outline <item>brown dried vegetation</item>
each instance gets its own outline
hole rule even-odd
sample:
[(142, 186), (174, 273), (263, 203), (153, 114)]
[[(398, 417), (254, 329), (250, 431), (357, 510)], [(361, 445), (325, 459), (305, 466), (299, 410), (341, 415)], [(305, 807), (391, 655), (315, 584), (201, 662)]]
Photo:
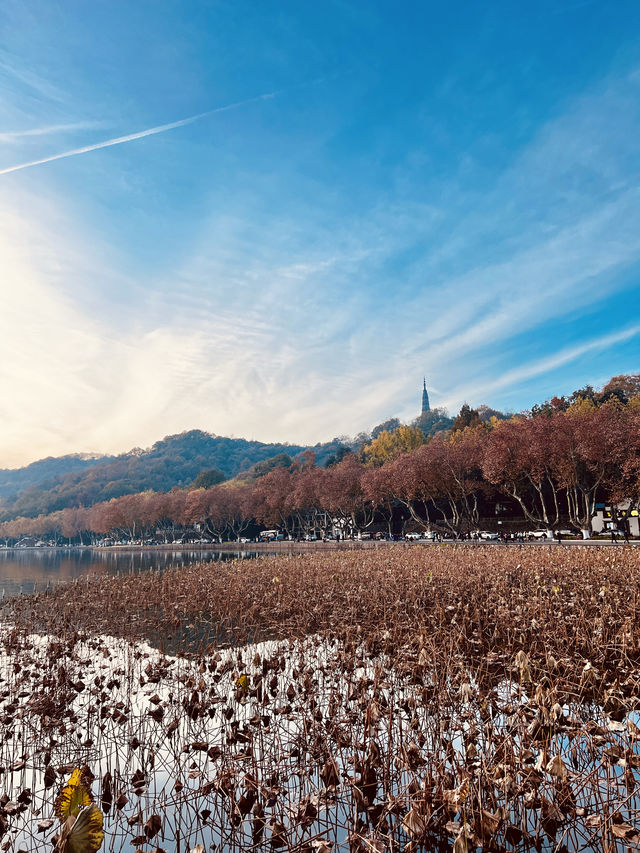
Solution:
[[(0, 756), (6, 793), (0, 801), (0, 829), (11, 847), (42, 843), (60, 780), (70, 767), (87, 763), (96, 777), (109, 849), (193, 849), (198, 845), (224, 850), (425, 850), (626, 849), (640, 844), (639, 777), (640, 553), (632, 547), (612, 553), (586, 547), (566, 549), (435, 546), (428, 549), (390, 548), (379, 551), (262, 558), (126, 577), (101, 577), (8, 603), (5, 617), (15, 626), (3, 636), (7, 666), (0, 687)], [(32, 631), (52, 638), (38, 642)]]

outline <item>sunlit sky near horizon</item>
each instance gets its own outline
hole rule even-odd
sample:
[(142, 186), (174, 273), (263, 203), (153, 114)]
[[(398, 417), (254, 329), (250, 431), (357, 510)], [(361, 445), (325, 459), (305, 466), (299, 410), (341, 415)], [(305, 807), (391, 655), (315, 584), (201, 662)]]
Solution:
[(3, 0), (0, 20), (0, 466), (18, 466), (45, 456), (84, 451), (121, 452), (191, 428), (252, 439), (312, 443), (363, 431), (393, 415), (411, 421), (419, 412), (423, 374), (433, 403), (455, 413), (464, 401), (515, 411), (620, 373), (640, 372), (640, 3), (580, 0), (424, 3), (345, 0), (254, 2)]

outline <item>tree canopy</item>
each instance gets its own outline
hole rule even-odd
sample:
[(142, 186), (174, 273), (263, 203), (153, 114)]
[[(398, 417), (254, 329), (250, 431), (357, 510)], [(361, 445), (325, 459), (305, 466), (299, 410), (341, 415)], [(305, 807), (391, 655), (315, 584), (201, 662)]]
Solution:
[(225, 481), (226, 478), (223, 472), (216, 468), (212, 468), (200, 472), (193, 482), (193, 488), (202, 488), (206, 489)]
[(392, 431), (384, 430), (371, 442), (363, 448), (363, 457), (366, 463), (370, 465), (378, 466), (395, 458), (401, 454), (408, 452), (425, 443), (425, 437), (421, 430), (415, 427), (403, 425), (397, 427)]

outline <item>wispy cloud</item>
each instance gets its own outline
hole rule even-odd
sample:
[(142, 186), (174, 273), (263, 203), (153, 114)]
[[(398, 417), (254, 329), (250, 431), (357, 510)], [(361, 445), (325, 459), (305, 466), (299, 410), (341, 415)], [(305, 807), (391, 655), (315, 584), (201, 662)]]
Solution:
[(156, 126), (122, 136), (113, 138), (46, 157), (8, 167), (0, 170), (0, 175), (7, 174), (59, 160), (122, 144), (189, 125), (208, 117), (254, 103), (271, 99), (277, 96), (281, 92), (275, 91), (245, 99), (172, 122)]
[(39, 74), (21, 60), (16, 54), (9, 51), (4, 47), (0, 45), (0, 88), (13, 90), (16, 83), (21, 96), (30, 100), (62, 103), (66, 100), (64, 93), (49, 79), (48, 75)]
[[(622, 183), (628, 151), (611, 132), (609, 116), (629, 87), (624, 82), (586, 97), (540, 131), (498, 178), (499, 190), (468, 208), (462, 226), (436, 247), (445, 261), (438, 267), (422, 210), (412, 210), (398, 224), (397, 207), (380, 204), (380, 214), (329, 226), (321, 190), (313, 196), (317, 218), (301, 205), (299, 221), (276, 214), (256, 226), (256, 211), (245, 197), (238, 202), (244, 216), (217, 210), (194, 243), (192, 260), (170, 275), (187, 286), (167, 288), (166, 312), (193, 314), (206, 309), (230, 334), (225, 340), (211, 331), (209, 357), (193, 374), (216, 402), (216, 423), (233, 424), (238, 435), (251, 420), (256, 395), (260, 400), (260, 434), (307, 441), (341, 432), (354, 433), (392, 414), (414, 418), (423, 370), (442, 393), (434, 395), (433, 404), (457, 406), (463, 401), (501, 405), (496, 392), (513, 391), (529, 379), (580, 365), (579, 356), (633, 340), (625, 330), (590, 343), (582, 350), (562, 349), (566, 340), (548, 337), (548, 326), (617, 292), (620, 272), (640, 260), (640, 242), (634, 225), (640, 215), (640, 192), (632, 179)], [(512, 340), (527, 333), (553, 356), (524, 365), (522, 375), (507, 369), (525, 355)], [(393, 259), (415, 245), (415, 262), (406, 268), (409, 285), (402, 297), (394, 288)], [(446, 274), (450, 258), (457, 252), (468, 269)], [(572, 170), (578, 154), (588, 180), (582, 185)], [(209, 362), (225, 364), (221, 374), (207, 376)], [(474, 250), (481, 239), (492, 249), (488, 253)], [(570, 143), (577, 149), (571, 158), (565, 151)], [(580, 150), (574, 139), (584, 140), (586, 150)], [(615, 327), (615, 319), (607, 316), (607, 328)], [(428, 219), (440, 227), (437, 215)], [(629, 112), (629, 125), (638, 126)], [(291, 240), (300, 231), (300, 243)]]
[(499, 378), (481, 383), (457, 388), (455, 396), (443, 403), (446, 405), (459, 405), (462, 401), (472, 397), (477, 399), (479, 395), (488, 395), (504, 389), (513, 387), (530, 379), (550, 373), (592, 352), (601, 352), (617, 345), (631, 340), (640, 334), (640, 323), (605, 335), (599, 336), (589, 341), (574, 346), (561, 349), (547, 357), (523, 364), (510, 370), (505, 371)]
[[(141, 217), (131, 220), (124, 188), (113, 220), (104, 229), (87, 196), (47, 195), (46, 181), (31, 198), (27, 181), (8, 182), (0, 206), (0, 264), (7, 296), (0, 319), (0, 416), (3, 463), (76, 450), (118, 451), (152, 442), (165, 434), (195, 427), (264, 440), (319, 441), (338, 433), (355, 433), (393, 414), (411, 419), (417, 414), (423, 372), (427, 373), (433, 404), (505, 405), (520, 388), (516, 407), (527, 406), (527, 380), (583, 374), (588, 382), (622, 351), (632, 352), (640, 333), (625, 309), (603, 313), (599, 329), (562, 331), (569, 320), (624, 287), (622, 272), (640, 261), (640, 192), (637, 186), (638, 78), (612, 80), (566, 105), (561, 116), (541, 127), (491, 175), (490, 189), (480, 195), (452, 167), (428, 183), (419, 159), (398, 166), (404, 188), (375, 185), (375, 173), (362, 184), (364, 201), (346, 205), (336, 141), (325, 150), (307, 145), (299, 163), (278, 159), (290, 127), (283, 114), (268, 147), (260, 137), (261, 159), (244, 161), (225, 183), (198, 169), (198, 213), (185, 212), (168, 193), (164, 212), (172, 223), (184, 214), (183, 229), (160, 230), (153, 175), (137, 199)], [(4, 174), (169, 131), (278, 94), (274, 91), (168, 123), (0, 170)], [(151, 272), (131, 222), (149, 222), (149, 235), (171, 234), (150, 246), (155, 266)], [(327, 136), (339, 137), (341, 118), (327, 121)], [(30, 135), (64, 132), (53, 123)], [(102, 213), (110, 196), (106, 190), (97, 205)], [(129, 256), (125, 231), (136, 237)], [(56, 115), (87, 115), (85, 107)]]
[(0, 143), (6, 143), (18, 141), (26, 138), (47, 136), (62, 133), (99, 128), (105, 126), (105, 122), (99, 121), (82, 121), (69, 123), (50, 125), (34, 128), (30, 128), (16, 131), (0, 132)]

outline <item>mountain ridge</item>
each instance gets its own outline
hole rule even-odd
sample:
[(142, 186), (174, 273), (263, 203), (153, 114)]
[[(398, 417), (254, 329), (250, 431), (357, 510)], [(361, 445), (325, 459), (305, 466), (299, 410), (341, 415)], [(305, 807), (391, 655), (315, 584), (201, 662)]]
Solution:
[[(392, 432), (402, 424), (396, 417), (386, 420), (367, 433), (361, 433), (353, 439), (337, 438), (311, 446), (286, 443), (271, 443), (221, 436), (197, 429), (166, 436), (146, 449), (136, 448), (115, 456), (80, 453), (45, 458), (18, 469), (0, 469), (0, 522), (21, 516), (32, 517), (73, 506), (88, 506), (120, 496), (147, 491), (165, 492), (175, 488), (191, 487), (198, 475), (208, 473), (217, 481), (216, 468), (229, 480), (261, 463), (279, 456), (293, 458), (306, 451), (313, 451), (317, 465), (331, 464), (343, 456), (346, 451), (361, 448), (384, 431)], [(587, 385), (568, 396), (556, 397), (531, 407), (530, 415), (548, 415), (576, 404), (600, 405), (611, 399), (623, 405), (634, 399), (640, 400), (640, 374), (620, 374), (613, 377), (599, 390)], [(422, 431), (426, 438), (482, 423), (513, 416), (483, 405), (474, 410), (465, 402), (456, 417), (452, 419), (444, 409), (436, 408), (424, 411), (410, 424)]]
[(321, 464), (342, 445), (338, 439), (312, 446), (283, 443), (267, 443), (239, 438), (230, 438), (199, 430), (189, 430), (162, 438), (146, 449), (136, 448), (115, 456), (89, 456), (82, 454), (72, 454), (61, 457), (46, 457), (20, 469), (0, 469), (0, 520), (21, 516), (30, 517), (71, 506), (86, 506), (115, 497), (147, 490), (164, 491), (190, 485), (202, 471), (217, 468), (229, 479), (249, 469), (255, 464), (285, 452), (293, 457), (305, 451), (312, 450)]

